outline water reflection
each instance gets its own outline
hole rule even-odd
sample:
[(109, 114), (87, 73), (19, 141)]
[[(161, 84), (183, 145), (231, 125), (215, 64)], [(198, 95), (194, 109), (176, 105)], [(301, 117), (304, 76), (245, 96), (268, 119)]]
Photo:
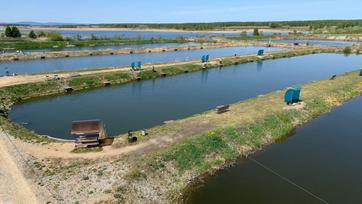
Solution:
[(207, 83), (209, 71), (208, 70), (204, 70), (202, 71), (201, 72), (201, 81), (203, 84)]
[(263, 61), (257, 61), (256, 65), (257, 63), (257, 72), (261, 72), (263, 68)]

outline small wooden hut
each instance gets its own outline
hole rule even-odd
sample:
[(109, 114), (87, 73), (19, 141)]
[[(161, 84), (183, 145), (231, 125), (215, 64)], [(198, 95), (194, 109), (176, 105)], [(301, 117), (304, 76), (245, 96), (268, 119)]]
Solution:
[(76, 147), (85, 147), (96, 146), (100, 145), (100, 141), (101, 139), (105, 139), (107, 138), (105, 130), (100, 120), (86, 120), (84, 121), (74, 121), (72, 122), (71, 133), (75, 138)]

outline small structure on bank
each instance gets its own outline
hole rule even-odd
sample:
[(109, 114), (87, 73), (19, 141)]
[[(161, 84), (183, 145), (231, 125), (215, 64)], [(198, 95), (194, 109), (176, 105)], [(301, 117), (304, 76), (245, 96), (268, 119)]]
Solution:
[(230, 105), (221, 105), (216, 107), (216, 112), (217, 114), (221, 114), (229, 111)]
[(75, 137), (75, 141), (76, 147), (91, 147), (98, 146), (101, 144), (101, 140), (103, 140), (107, 139), (107, 136), (104, 128), (100, 120), (85, 120), (81, 121), (72, 121), (71, 134)]
[(259, 49), (257, 54), (260, 58), (261, 57), (264, 55), (264, 50), (262, 48), (260, 51)]
[(297, 87), (299, 86), (295, 87), (294, 87), (287, 90), (284, 96), (284, 100), (288, 105), (290, 104), (297, 103), (301, 101), (300, 98), (301, 87)]

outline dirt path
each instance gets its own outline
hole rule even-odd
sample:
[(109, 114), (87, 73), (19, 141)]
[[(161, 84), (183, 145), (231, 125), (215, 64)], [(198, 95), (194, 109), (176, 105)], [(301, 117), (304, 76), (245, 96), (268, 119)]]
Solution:
[(16, 203), (23, 204), (21, 203), (34, 204), (39, 203), (35, 195), (30, 186), (16, 164), (8, 148), (9, 144), (6, 137), (3, 132), (0, 132), (0, 182), (1, 180), (0, 189), (0, 203), (8, 204), (18, 204)]
[[(99, 69), (93, 70), (78, 71), (80, 72), (74, 71), (65, 72), (59, 73), (54, 73), (40, 74), (28, 75), (8, 76), (0, 77), (0, 88), (3, 87), (25, 84), (41, 82), (45, 81), (50, 80), (52, 76), (57, 75), (62, 78), (71, 78), (75, 76), (82, 76), (87, 75), (107, 73), (118, 72), (129, 72), (130, 68), (128, 67), (107, 67)], [(191, 60), (193, 61), (179, 62), (173, 62), (158, 64), (150, 64), (144, 65), (142, 69), (145, 70), (149, 70), (153, 67), (157, 68), (161, 68), (169, 66), (173, 66), (189, 64), (197, 63), (200, 61), (196, 60)], [(217, 58), (213, 61), (217, 62), (215, 61), (220, 58)]]
[[(61, 158), (64, 159), (94, 159), (106, 157), (110, 157), (118, 155), (122, 155), (134, 153), (135, 154), (141, 154), (152, 151), (156, 149), (159, 149), (168, 145), (173, 144), (180, 140), (189, 135), (162, 135), (134, 145), (130, 145), (116, 148), (110, 146), (104, 147), (102, 152), (80, 153), (73, 153), (70, 151), (74, 150), (74, 143), (54, 143), (43, 145), (41, 144), (27, 143), (20, 141), (14, 141), (17, 147), (23, 151), (39, 159)], [(195, 131), (194, 134), (200, 133), (199, 131)]]

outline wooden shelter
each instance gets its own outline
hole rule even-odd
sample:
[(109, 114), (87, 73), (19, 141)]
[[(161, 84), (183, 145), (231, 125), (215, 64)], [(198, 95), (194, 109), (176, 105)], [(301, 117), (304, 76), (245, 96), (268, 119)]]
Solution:
[(83, 121), (74, 121), (72, 122), (71, 133), (75, 138), (76, 147), (83, 147), (96, 146), (100, 145), (100, 141), (101, 139), (105, 139), (107, 138), (106, 133), (102, 124), (99, 120), (87, 120)]

